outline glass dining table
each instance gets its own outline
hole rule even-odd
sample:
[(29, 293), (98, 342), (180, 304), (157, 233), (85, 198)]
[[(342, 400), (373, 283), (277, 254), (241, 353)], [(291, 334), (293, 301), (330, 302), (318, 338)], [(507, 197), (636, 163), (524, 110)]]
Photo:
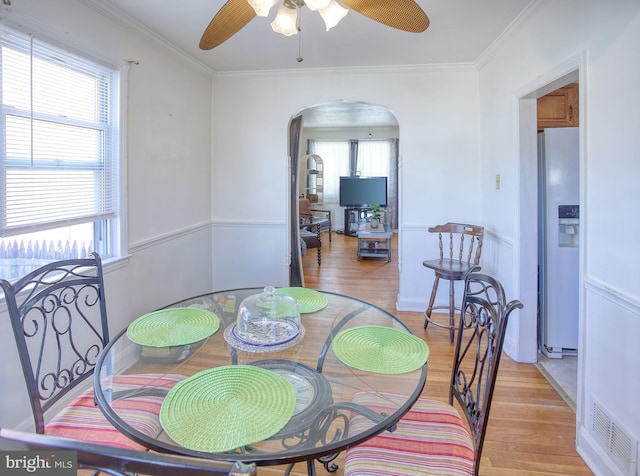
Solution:
[[(238, 312), (242, 305), (264, 292), (260, 287), (221, 291), (190, 298), (139, 318), (111, 340), (99, 357), (94, 378), (96, 400), (105, 415), (118, 430), (145, 447), (155, 451), (220, 461), (254, 463), (258, 466), (287, 465), (286, 476), (296, 462), (305, 462), (309, 475), (315, 475), (317, 460), (330, 472), (336, 472), (335, 458), (343, 451), (394, 427), (397, 422), (412, 406), (422, 391), (426, 381), (429, 347), (400, 320), (377, 306), (349, 296), (303, 288), (277, 288), (276, 293), (295, 299), (300, 312), (298, 325), (277, 326), (278, 341), (263, 343), (244, 339), (239, 330)], [(128, 399), (141, 395), (155, 396), (161, 403), (159, 436), (151, 436), (140, 428), (139, 422), (127, 420), (121, 410)], [(365, 415), (368, 424), (350, 428), (350, 420), (356, 414)], [(134, 388), (120, 385), (123, 378), (143, 375)], [(367, 392), (366, 405), (353, 403), (354, 394)], [(384, 392), (392, 392), (403, 397), (388, 401)], [(394, 405), (394, 412), (376, 410)]]

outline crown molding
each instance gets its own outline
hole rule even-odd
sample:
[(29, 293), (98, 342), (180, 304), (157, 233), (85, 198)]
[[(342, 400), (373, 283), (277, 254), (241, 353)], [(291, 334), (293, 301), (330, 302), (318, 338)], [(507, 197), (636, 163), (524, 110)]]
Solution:
[(551, 3), (551, 0), (532, 0), (527, 6), (507, 27), (478, 58), (474, 63), (476, 70), (480, 70), (495, 56), (496, 52), (501, 45), (506, 42), (513, 33), (529, 23), (542, 11)]
[(191, 56), (175, 45), (151, 30), (136, 20), (112, 5), (102, 0), (78, 0), (79, 2), (96, 11), (104, 15), (113, 21), (140, 34), (149, 38), (155, 42), (175, 56), (184, 61), (196, 69), (210, 77), (214, 77), (215, 71), (205, 65)]
[(442, 63), (440, 64), (393, 65), (383, 66), (316, 68), (296, 69), (228, 71), (215, 73), (215, 77), (237, 77), (241, 76), (248, 77), (274, 76), (301, 77), (317, 77), (320, 75), (324, 75), (328, 76), (341, 74), (420, 74), (442, 72), (478, 72), (474, 63)]

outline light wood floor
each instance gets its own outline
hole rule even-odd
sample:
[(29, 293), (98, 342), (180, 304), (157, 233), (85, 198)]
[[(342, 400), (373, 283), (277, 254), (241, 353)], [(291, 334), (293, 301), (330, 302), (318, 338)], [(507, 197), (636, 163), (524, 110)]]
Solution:
[[(575, 449), (576, 415), (533, 365), (517, 363), (504, 354), (502, 359), (481, 464), (481, 476), (504, 476), (593, 475)], [(430, 347), (429, 369), (424, 395), (447, 402), (447, 388), (453, 349), (450, 345), (448, 331), (432, 326), (424, 331), (422, 313), (395, 311), (395, 304), (398, 291), (397, 243), (394, 235), (392, 263), (382, 260), (356, 260), (357, 238), (334, 234), (330, 244), (327, 233), (323, 233), (322, 266), (317, 265), (315, 249), (310, 249), (303, 258), (305, 287), (351, 295), (375, 304), (396, 315), (409, 325), (415, 334), (424, 338)], [(282, 475), (285, 469), (281, 467), (260, 467), (259, 476)], [(306, 467), (298, 463), (291, 474), (298, 476), (306, 475)], [(318, 476), (328, 474), (321, 465), (316, 464)], [(343, 476), (341, 467), (334, 475)], [(341, 465), (342, 457), (335, 461)], [(425, 295), (431, 290), (425, 289)]]

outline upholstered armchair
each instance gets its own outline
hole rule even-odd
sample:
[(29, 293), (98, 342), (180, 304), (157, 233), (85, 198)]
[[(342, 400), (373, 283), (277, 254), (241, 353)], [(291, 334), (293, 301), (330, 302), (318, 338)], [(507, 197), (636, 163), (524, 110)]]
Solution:
[(314, 225), (318, 227), (319, 232), (328, 231), (329, 233), (329, 241), (331, 242), (332, 225), (331, 212), (330, 210), (324, 210), (313, 208), (309, 199), (301, 197), (299, 200), (299, 209), (300, 227), (309, 229), (311, 231), (316, 231), (311, 229), (312, 227), (306, 225)]

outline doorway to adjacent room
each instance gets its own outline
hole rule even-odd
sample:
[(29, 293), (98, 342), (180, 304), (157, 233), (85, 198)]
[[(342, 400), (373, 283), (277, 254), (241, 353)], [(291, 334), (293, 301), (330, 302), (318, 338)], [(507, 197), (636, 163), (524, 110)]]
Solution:
[[(289, 134), (290, 164), (290, 228), (289, 232), (291, 256), (290, 285), (304, 285), (301, 255), (298, 214), (298, 198), (307, 192), (306, 188), (307, 158), (318, 153), (312, 154), (310, 148), (333, 141), (347, 144), (347, 163), (344, 175), (352, 175), (353, 162), (349, 163), (349, 157), (357, 157), (358, 144), (362, 150), (368, 150), (372, 142), (392, 141), (388, 147), (395, 147), (396, 158), (398, 157), (399, 125), (395, 115), (385, 106), (355, 101), (338, 100), (306, 107), (296, 113), (291, 120)], [(340, 232), (344, 230), (344, 208), (340, 207), (339, 198), (339, 188), (335, 185), (327, 188), (327, 178), (325, 175), (321, 195), (315, 190), (313, 200), (322, 198), (322, 209), (331, 210), (334, 229)], [(323, 163), (323, 171), (324, 175), (333, 168), (338, 169), (335, 162), (342, 159), (333, 158), (331, 152), (326, 152), (320, 156)], [(322, 233), (322, 250), (323, 256), (332, 252), (329, 240), (323, 237), (328, 233)], [(396, 207), (399, 201), (400, 193), (396, 180), (391, 186)], [(396, 178), (399, 169), (396, 160), (394, 174)], [(336, 174), (336, 180), (343, 172)]]

